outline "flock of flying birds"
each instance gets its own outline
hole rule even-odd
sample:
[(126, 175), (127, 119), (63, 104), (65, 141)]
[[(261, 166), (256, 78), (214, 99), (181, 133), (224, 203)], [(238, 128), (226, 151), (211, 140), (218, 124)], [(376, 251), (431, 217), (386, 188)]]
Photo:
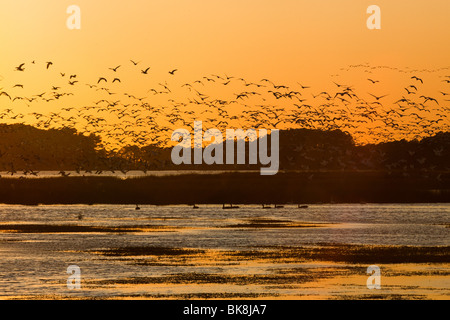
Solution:
[[(154, 78), (152, 74), (153, 67), (132, 60), (108, 68), (96, 79), (85, 80), (81, 74), (64, 72), (56, 69), (53, 62), (24, 62), (15, 67), (14, 72), (25, 73), (31, 68), (41, 68), (43, 72), (53, 72), (55, 83), (43, 85), (43, 91), (25, 94), (28, 84), (22, 82), (6, 84), (3, 78), (0, 82), (0, 122), (29, 124), (42, 129), (70, 127), (84, 134), (95, 134), (103, 138), (101, 147), (116, 153), (124, 146), (170, 145), (172, 131), (181, 127), (193, 131), (194, 120), (203, 120), (203, 130), (210, 128), (227, 129), (247, 128), (276, 129), (302, 128), (328, 130), (339, 129), (352, 135), (358, 144), (375, 143), (404, 138), (409, 139), (419, 139), (450, 129), (449, 109), (450, 93), (450, 76), (445, 74), (450, 68), (431, 70), (414, 70), (385, 67), (374, 67), (367, 64), (349, 66), (340, 71), (360, 69), (368, 74), (361, 78), (369, 89), (363, 92), (354, 86), (344, 83), (340, 80), (330, 81), (330, 90), (316, 90), (311, 86), (297, 82), (293, 85), (276, 83), (266, 78), (255, 81), (233, 76), (212, 74), (187, 82), (174, 81), (181, 71), (177, 69), (166, 70), (167, 79), (163, 82)], [(383, 80), (377, 79), (375, 72), (390, 69), (395, 72), (404, 74), (405, 85), (395, 93), (376, 94), (382, 87)], [(431, 95), (423, 87), (432, 74), (442, 86)], [(86, 103), (72, 102), (77, 95), (83, 98), (95, 97), (94, 101)], [(132, 84), (124, 85), (125, 72), (133, 74), (134, 80)], [(128, 90), (147, 85), (139, 95)]]

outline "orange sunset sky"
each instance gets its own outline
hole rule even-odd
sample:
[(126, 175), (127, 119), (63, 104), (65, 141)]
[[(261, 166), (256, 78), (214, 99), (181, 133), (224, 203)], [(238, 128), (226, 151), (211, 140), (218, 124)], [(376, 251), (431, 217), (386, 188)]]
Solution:
[[(311, 87), (303, 96), (308, 99), (322, 91), (336, 92), (337, 88), (333, 82), (346, 84), (358, 90), (358, 96), (369, 101), (371, 97), (369, 93), (380, 96), (386, 94), (383, 107), (389, 106), (406, 94), (405, 87), (415, 83), (410, 76), (417, 75), (425, 81), (419, 94), (438, 98), (439, 106), (434, 106), (429, 117), (447, 112), (450, 96), (440, 94), (450, 92), (450, 85), (444, 81), (450, 73), (450, 4), (448, 0), (345, 1), (259, 0), (216, 0), (100, 1), (2, 0), (0, 4), (0, 88), (11, 96), (31, 96), (50, 91), (51, 86), (58, 86), (75, 94), (56, 101), (13, 102), (4, 95), (0, 97), (0, 109), (11, 108), (15, 114), (24, 113), (23, 123), (33, 124), (32, 112), (46, 113), (59, 112), (62, 107), (82, 107), (104, 98), (101, 92), (91, 90), (84, 84), (96, 84), (100, 76), (109, 79), (108, 88), (118, 93), (131, 93), (152, 105), (163, 105), (170, 101), (186, 101), (193, 95), (180, 86), (211, 75), (242, 77), (252, 83), (267, 78), (277, 84), (285, 84), (296, 91), (300, 84)], [(67, 7), (74, 4), (81, 8), (81, 30), (70, 30), (66, 27)], [(366, 27), (367, 7), (374, 4), (381, 8), (381, 30), (370, 30)], [(210, 96), (230, 96), (248, 88), (216, 86), (200, 88)], [(149, 93), (149, 88), (158, 88), (158, 83), (164, 83), (171, 88), (176, 88), (163, 97)], [(78, 86), (67, 87), (69, 74), (77, 74)], [(446, 118), (438, 124), (448, 130), (450, 120)], [(25, 72), (17, 72), (14, 68), (25, 62)], [(144, 75), (139, 71), (150, 66), (149, 75)], [(112, 77), (121, 78), (121, 83), (111, 84)], [(369, 83), (368, 78), (380, 80), (376, 85)], [(53, 64), (47, 71), (44, 64), (51, 60)], [(269, 95), (262, 100), (268, 104), (272, 103)], [(137, 60), (140, 64), (134, 67), (129, 59)], [(110, 68), (122, 65), (115, 74)], [(167, 73), (172, 69), (178, 69), (174, 76)], [(15, 123), (5, 116), (3, 122)], [(65, 78), (60, 76), (61, 71), (67, 74)], [(377, 68), (385, 65), (393, 69)], [(21, 83), (25, 88), (13, 87)], [(120, 100), (117, 94), (112, 100)], [(120, 95), (121, 103), (126, 101)]]

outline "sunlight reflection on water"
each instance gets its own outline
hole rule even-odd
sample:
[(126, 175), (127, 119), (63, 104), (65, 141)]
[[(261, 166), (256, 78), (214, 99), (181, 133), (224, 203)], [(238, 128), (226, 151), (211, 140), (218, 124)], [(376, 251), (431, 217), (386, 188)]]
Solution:
[[(247, 273), (265, 272), (269, 266), (255, 266), (242, 264), (228, 271), (227, 266), (183, 266), (177, 265), (155, 266), (150, 269), (130, 262), (127, 257), (120, 259), (109, 259), (86, 251), (112, 248), (150, 246), (161, 247), (232, 250), (243, 250), (269, 246), (297, 246), (330, 243), (431, 246), (449, 245), (449, 230), (450, 204), (341, 204), (337, 205), (311, 205), (306, 210), (287, 205), (281, 209), (264, 210), (257, 206), (243, 206), (234, 210), (224, 210), (218, 205), (206, 205), (194, 210), (186, 206), (142, 206), (138, 212), (130, 205), (42, 205), (36, 206), (0, 205), (0, 226), (11, 225), (17, 232), (0, 232), (0, 296), (7, 297), (22, 295), (38, 296), (44, 293), (48, 295), (68, 295), (65, 285), (67, 278), (65, 271), (68, 265), (77, 264), (82, 269), (84, 280), (113, 279), (118, 276), (123, 277), (150, 276), (183, 272), (228, 272), (232, 270)], [(74, 232), (68, 231), (59, 233), (37, 232), (42, 225), (57, 227), (63, 225), (86, 227), (101, 227), (91, 232)], [(119, 295), (133, 290), (128, 287), (124, 292), (113, 288), (105, 289), (94, 287), (84, 290), (84, 295)], [(270, 227), (269, 223), (289, 226), (296, 223), (317, 223), (320, 227), (304, 228)], [(35, 232), (22, 233), (19, 224), (36, 225)], [(133, 228), (137, 231), (148, 230), (144, 232), (119, 232), (120, 228)], [(101, 228), (118, 228), (116, 232), (103, 232)], [(244, 227), (249, 223), (256, 223), (255, 227)], [(264, 227), (258, 227), (257, 223), (265, 223)], [(156, 263), (160, 257), (153, 257)]]

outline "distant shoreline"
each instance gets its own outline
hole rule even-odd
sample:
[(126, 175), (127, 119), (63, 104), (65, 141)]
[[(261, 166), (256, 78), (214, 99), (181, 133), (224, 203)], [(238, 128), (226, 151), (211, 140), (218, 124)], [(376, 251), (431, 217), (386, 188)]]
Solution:
[(20, 178), (0, 178), (0, 203), (32, 205), (43, 204), (132, 204), (171, 205), (184, 204), (189, 205), (198, 204), (299, 204), (334, 203), (450, 203), (450, 172), (439, 172), (423, 174), (416, 173), (371, 171), (363, 172), (311, 172), (302, 172), (280, 173), (274, 176), (262, 176), (258, 173), (243, 172), (234, 172), (218, 174), (184, 174), (176, 175), (136, 177), (125, 179), (113, 177), (70, 177), (58, 177), (34, 179)]

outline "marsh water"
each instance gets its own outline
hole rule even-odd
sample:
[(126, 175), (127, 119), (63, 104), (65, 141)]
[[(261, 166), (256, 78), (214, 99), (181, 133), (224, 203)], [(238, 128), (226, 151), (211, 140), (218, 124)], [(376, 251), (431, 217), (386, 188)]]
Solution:
[[(450, 246), (450, 204), (322, 204), (299, 208), (295, 205), (286, 205), (282, 208), (265, 209), (256, 205), (247, 205), (231, 210), (223, 210), (221, 205), (199, 205), (198, 210), (188, 206), (160, 206), (142, 205), (138, 211), (133, 205), (42, 205), (36, 206), (0, 205), (0, 298), (65, 296), (73, 294), (83, 297), (108, 297), (139, 296), (148, 292), (168, 294), (182, 290), (187, 286), (168, 287), (163, 283), (151, 286), (104, 286), (104, 282), (123, 279), (169, 275), (184, 273), (227, 273), (252, 274), (271, 269), (270, 263), (258, 266), (238, 263), (222, 266), (212, 263), (147, 263), (151, 261), (161, 262), (157, 256), (148, 256), (145, 263), (138, 263), (130, 257), (110, 257), (96, 253), (113, 248), (129, 248), (144, 247), (213, 250), (254, 250), (261, 248), (284, 246), (319, 246), (325, 244), (397, 245), (416, 246)], [(80, 266), (83, 281), (91, 282), (76, 293), (70, 293), (66, 285), (68, 265)], [(75, 226), (81, 229), (57, 229), (62, 226)], [(232, 290), (244, 290), (245, 286), (235, 286)], [(190, 285), (192, 289), (196, 284), (194, 280)], [(214, 259), (205, 255), (204, 259)], [(85, 230), (80, 227), (93, 227)], [(204, 290), (197, 286), (196, 290)]]

